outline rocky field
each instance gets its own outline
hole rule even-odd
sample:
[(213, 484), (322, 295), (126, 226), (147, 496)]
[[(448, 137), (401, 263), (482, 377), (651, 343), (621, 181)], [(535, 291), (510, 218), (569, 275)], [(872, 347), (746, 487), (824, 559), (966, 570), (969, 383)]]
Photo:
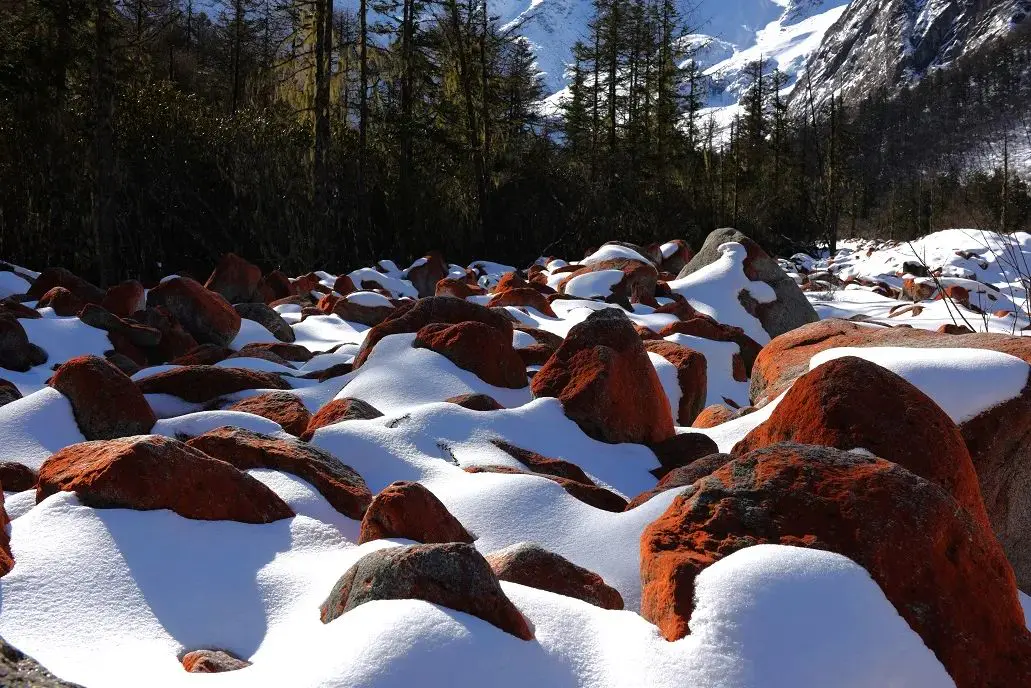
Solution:
[(612, 241), (574, 262), (546, 256), (525, 270), (481, 260), (462, 268), (432, 253), (403, 271), (390, 261), (344, 273), (315, 272), (292, 278), (227, 254), (203, 284), (185, 275), (100, 288), (63, 269), (0, 265), (0, 519), (0, 686), (513, 686), (669, 687), (696, 686), (1031, 686), (1031, 336), (1031, 237), (952, 229), (906, 244), (845, 241), (833, 256), (776, 259), (735, 230), (717, 230), (695, 251), (681, 240), (643, 247)]

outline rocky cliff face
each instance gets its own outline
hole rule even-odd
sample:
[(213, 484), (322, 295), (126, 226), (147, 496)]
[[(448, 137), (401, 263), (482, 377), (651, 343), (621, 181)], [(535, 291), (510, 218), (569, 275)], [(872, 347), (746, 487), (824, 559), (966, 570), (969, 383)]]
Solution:
[[(881, 88), (895, 90), (917, 81), (937, 69), (945, 68), (957, 58), (977, 49), (989, 41), (1019, 27), (1031, 24), (1031, 0), (853, 0), (836, 23), (828, 30), (820, 46), (810, 59), (808, 70), (813, 96), (817, 102), (825, 102), (834, 92), (849, 100)], [(809, 88), (796, 90), (794, 98), (796, 106), (806, 97)]]

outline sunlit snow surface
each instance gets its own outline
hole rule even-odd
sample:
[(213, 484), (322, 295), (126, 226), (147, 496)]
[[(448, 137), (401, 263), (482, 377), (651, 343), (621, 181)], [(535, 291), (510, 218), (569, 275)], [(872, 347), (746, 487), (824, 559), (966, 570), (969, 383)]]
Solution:
[(807, 295), (822, 318), (850, 318), (858, 316), (893, 325), (905, 324), (926, 329), (935, 329), (946, 324), (964, 325), (976, 331), (1015, 334), (1028, 333), (1030, 301), (1028, 289), (1031, 284), (1031, 235), (1022, 232), (1006, 235), (972, 229), (953, 229), (937, 232), (915, 241), (890, 244), (858, 240), (840, 241), (836, 256), (812, 263), (812, 271), (827, 270), (840, 279), (857, 278), (883, 283), (896, 289), (901, 288), (905, 277), (903, 263), (925, 263), (930, 269), (941, 268), (943, 286), (958, 285), (970, 290), (970, 302), (979, 312), (960, 307), (950, 299), (919, 303), (923, 312), (914, 315), (911, 311), (889, 318), (892, 308), (910, 305), (911, 301), (886, 298), (856, 284), (823, 292), (811, 292)]

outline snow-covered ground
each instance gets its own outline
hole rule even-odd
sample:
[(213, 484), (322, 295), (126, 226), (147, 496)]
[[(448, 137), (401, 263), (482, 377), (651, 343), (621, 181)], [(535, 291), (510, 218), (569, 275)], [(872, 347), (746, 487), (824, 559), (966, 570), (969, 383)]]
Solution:
[[(822, 279), (819, 272), (830, 273), (835, 279), (832, 287), (822, 290), (815, 286), (807, 295), (822, 318), (863, 318), (893, 325), (904, 324), (926, 329), (936, 329), (944, 325), (962, 325), (976, 331), (1027, 335), (1031, 318), (1031, 235), (1024, 233), (1005, 235), (974, 229), (954, 229), (937, 232), (912, 242), (878, 242), (862, 240), (842, 241), (835, 256), (816, 261), (799, 257), (798, 264), (807, 266), (816, 283)], [(917, 303), (903, 295), (893, 298), (872, 291), (878, 285), (896, 292), (901, 291), (907, 278), (933, 292), (932, 298)], [(960, 287), (968, 293), (969, 307), (961, 299), (940, 297), (943, 288)], [(909, 273), (906, 266), (922, 274), (925, 265), (932, 276), (919, 277)]]
[[(588, 436), (553, 397), (534, 398), (529, 388), (495, 387), (431, 348), (415, 348), (412, 332), (383, 337), (358, 370), (320, 380), (301, 375), (352, 363), (371, 328), (333, 314), (314, 314), (293, 303), (274, 306), (313, 358), (289, 365), (261, 358), (227, 358), (215, 366), (278, 373), (312, 414), (337, 399), (360, 399), (384, 413), (381, 417), (330, 424), (315, 431), (310, 443), (355, 469), (375, 495), (396, 480), (419, 481), (476, 537), (474, 545), (484, 555), (529, 540), (597, 574), (622, 595), (626, 609), (610, 611), (564, 595), (509, 582), (500, 585), (532, 628), (534, 640), (523, 641), (474, 616), (417, 599), (371, 601), (323, 624), (318, 609), (343, 573), (367, 553), (411, 543), (389, 538), (358, 544), (360, 522), (338, 512), (314, 486), (291, 474), (263, 468), (246, 471), (291, 506), (296, 516), (264, 525), (187, 519), (170, 510), (91, 509), (68, 491), (37, 501), (35, 490), (4, 493), (15, 567), (0, 580), (0, 636), (62, 678), (87, 686), (289, 686), (297, 688), (422, 686), (733, 687), (913, 686), (923, 688), (954, 685), (942, 664), (897, 612), (867, 571), (842, 554), (778, 545), (751, 546), (715, 562), (697, 577), (689, 636), (670, 643), (642, 616), (641, 535), (690, 486), (670, 489), (625, 512), (610, 512), (585, 503), (542, 474), (466, 471), (493, 465), (524, 471), (526, 466), (498, 447), (499, 441), (575, 464), (598, 486), (628, 499), (655, 487), (658, 456), (642, 444), (610, 444)], [(845, 240), (833, 256), (782, 261), (821, 315), (927, 328), (965, 324), (978, 331), (1029, 334), (1031, 236), (949, 229), (903, 245)], [(42, 318), (19, 320), (30, 340), (50, 354), (48, 362), (23, 373), (0, 370), (25, 396), (0, 407), (0, 460), (38, 470), (55, 451), (85, 441), (69, 399), (46, 384), (56, 365), (82, 353), (101, 356), (112, 347), (106, 332), (45, 311)], [(899, 374), (925, 392), (958, 424), (1022, 393), (1031, 367), (1011, 355), (977, 349), (952, 349), (947, 360), (928, 350), (873, 348), (825, 350), (810, 367), (841, 356), (862, 356)], [(530, 306), (504, 306), (512, 321), (562, 337), (596, 310), (607, 309), (625, 274), (602, 261), (648, 259), (630, 247), (608, 245), (580, 261), (550, 260), (543, 281), (565, 290), (547, 313)], [(727, 242), (712, 263), (667, 287), (697, 311), (765, 346), (771, 339), (762, 322), (742, 304), (741, 293), (762, 306), (778, 299), (771, 285), (748, 278), (745, 246)], [(220, 397), (217, 408), (162, 393), (145, 396), (159, 419), (151, 433), (183, 439), (228, 425), (286, 438), (278, 422), (223, 407), (268, 390), (247, 389)], [(677, 333), (664, 338), (702, 353), (709, 369), (706, 403), (748, 404), (749, 383), (734, 374), (739, 344)], [(427, 264), (423, 258), (404, 271), (389, 263), (348, 273), (355, 284), (376, 282), (345, 297), (365, 307), (395, 307), (418, 294), (410, 272)], [(198, 679), (180, 664), (185, 651), (221, 648), (252, 663), (247, 667)], [(780, 397), (757, 411), (702, 432), (726, 452), (776, 410)], [(634, 325), (656, 333), (681, 319), (660, 309), (674, 299), (658, 296), (653, 306), (635, 302), (626, 314)], [(674, 365), (655, 353), (649, 355), (675, 419), (681, 391)], [(893, 296), (909, 284), (964, 288), (969, 297), (919, 301)], [(230, 349), (278, 340), (258, 322), (245, 320)], [(488, 394), (506, 408), (486, 413), (444, 401), (463, 394)], [(479, 285), (491, 290), (512, 267), (478, 260)], [(30, 282), (0, 271), (0, 289), (22, 294)], [(134, 373), (135, 382), (180, 367), (165, 362)], [(512, 344), (518, 351), (537, 344), (530, 332), (515, 330)], [(567, 282), (570, 266), (602, 266)], [(331, 291), (338, 276), (316, 272), (323, 289)], [(908, 275), (915, 263), (927, 268), (933, 277)], [(813, 11), (796, 24), (827, 17)], [(677, 249), (670, 243), (659, 250), (666, 259)]]

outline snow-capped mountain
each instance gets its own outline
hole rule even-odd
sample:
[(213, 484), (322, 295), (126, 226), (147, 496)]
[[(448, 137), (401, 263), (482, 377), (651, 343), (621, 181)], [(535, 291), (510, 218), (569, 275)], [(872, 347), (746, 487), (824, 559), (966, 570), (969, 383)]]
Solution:
[[(709, 79), (708, 112), (722, 120), (736, 113), (736, 104), (749, 84), (742, 74), (748, 64), (761, 59), (771, 68), (776, 67), (787, 74), (789, 89), (806, 65), (809, 55), (819, 47), (824, 34), (844, 10), (847, 0), (679, 0), (679, 11), (694, 32), (685, 39), (695, 48), (694, 56)], [(567, 84), (565, 71), (572, 58), (572, 47), (577, 40), (587, 38), (587, 24), (592, 15), (590, 0), (503, 0), (492, 5), (491, 10), (501, 21), (528, 39), (533, 45), (551, 103), (560, 99)]]
[[(738, 112), (738, 103), (750, 84), (747, 66), (761, 59), (770, 71), (776, 67), (788, 77), (783, 93), (788, 96), (808, 68), (815, 99), (822, 102), (833, 91), (849, 97), (883, 86), (896, 88), (913, 81), (1018, 26), (1031, 23), (1031, 0), (806, 0), (678, 0), (680, 12), (694, 32), (685, 39), (695, 50), (693, 55), (708, 79), (706, 116), (712, 116), (723, 126)], [(490, 7), (503, 23), (530, 40), (535, 51), (552, 111), (562, 99), (567, 85), (565, 70), (572, 59), (572, 45), (585, 36), (592, 9), (590, 0), (501, 0)]]
[(946, 67), (957, 58), (977, 49), (988, 41), (1024, 24), (1031, 24), (1031, 0), (852, 0), (836, 24), (827, 31), (822, 43), (812, 55), (809, 70), (814, 98), (819, 102), (827, 99), (832, 92), (849, 99), (878, 88), (894, 89), (913, 83), (932, 71)]

